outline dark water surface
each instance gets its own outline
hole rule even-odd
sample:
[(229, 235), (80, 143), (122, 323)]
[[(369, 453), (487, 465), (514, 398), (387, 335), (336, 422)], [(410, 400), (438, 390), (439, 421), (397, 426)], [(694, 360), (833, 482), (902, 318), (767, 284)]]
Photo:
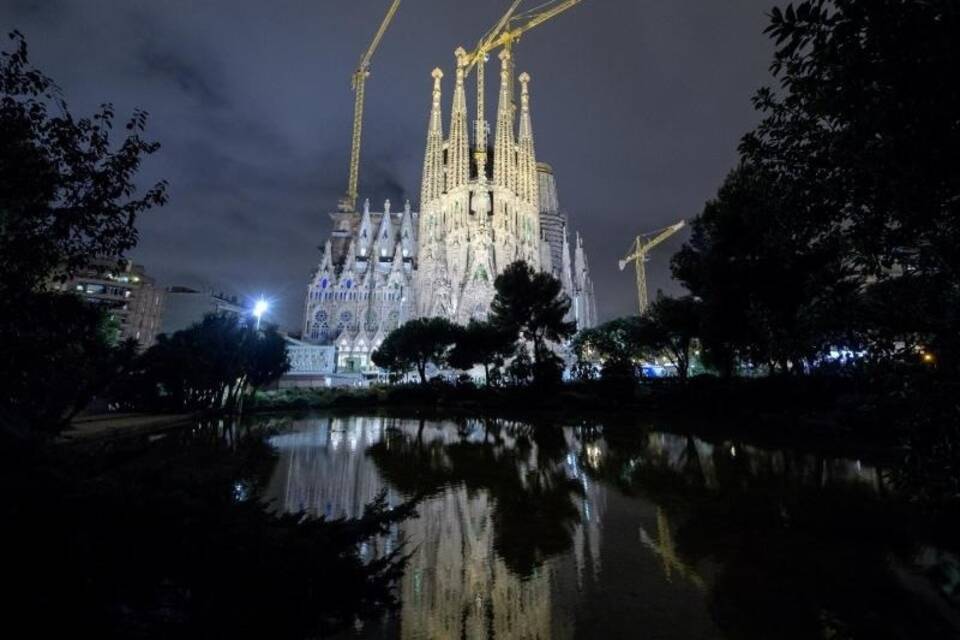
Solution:
[(716, 442), (639, 428), (569, 427), (491, 420), (427, 420), (353, 416), (319, 416), (293, 420), (288, 429), (269, 440), (280, 456), (265, 496), (285, 511), (354, 518), (383, 491), (392, 505), (416, 499), (418, 516), (396, 526), (394, 533), (362, 548), (366, 558), (375, 559), (404, 544), (411, 557), (399, 586), (401, 608), (378, 623), (356, 628), (350, 636), (373, 638), (655, 638), (659, 639), (784, 638), (960, 638), (957, 587), (960, 561), (916, 521), (912, 511), (893, 497), (882, 470), (856, 459), (834, 459), (787, 450), (769, 450), (734, 441)]

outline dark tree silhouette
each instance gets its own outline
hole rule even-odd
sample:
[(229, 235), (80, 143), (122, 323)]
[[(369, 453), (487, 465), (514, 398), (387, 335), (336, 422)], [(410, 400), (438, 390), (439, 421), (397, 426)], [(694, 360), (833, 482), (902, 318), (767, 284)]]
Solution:
[[(893, 343), (905, 344), (908, 355), (923, 346), (937, 355), (942, 371), (956, 372), (960, 356), (960, 174), (951, 168), (960, 161), (960, 91), (953, 79), (960, 62), (956, 34), (960, 29), (960, 15), (953, 0), (912, 1), (808, 0), (773, 10), (767, 31), (777, 47), (771, 69), (780, 87), (760, 89), (753, 102), (764, 119), (740, 144), (741, 163), (693, 225), (693, 237), (674, 261), (674, 274), (704, 301), (704, 342), (708, 354), (725, 369), (737, 358), (799, 372), (833, 347), (856, 347), (865, 339), (875, 354)], [(875, 311), (915, 308), (918, 313), (876, 316)], [(856, 298), (861, 289), (872, 289), (866, 310)], [(908, 286), (885, 285), (906, 277)]]
[(843, 316), (858, 288), (844, 254), (842, 240), (805, 212), (799, 185), (745, 160), (725, 181), (718, 194), (692, 223), (692, 237), (673, 259), (673, 273), (703, 304), (703, 343), (720, 370), (729, 369), (731, 358), (792, 371), (803, 371), (806, 363), (828, 351), (836, 342)]
[(511, 356), (515, 350), (515, 337), (491, 323), (471, 320), (469, 324), (457, 332), (455, 344), (448, 356), (447, 361), (452, 367), (463, 370), (470, 369), (478, 364), (483, 366), (488, 386), (492, 383), (494, 374), (503, 364), (505, 359)]
[(381, 345), (372, 355), (373, 362), (379, 367), (397, 373), (403, 373), (416, 368), (422, 384), (427, 382), (426, 369), (428, 364), (442, 365), (456, 338), (459, 327), (444, 318), (422, 318), (409, 321), (389, 334)]
[(647, 320), (638, 316), (633, 316), (616, 319), (593, 328), (580, 331), (573, 342), (573, 349), (580, 361), (592, 365), (600, 363), (602, 377), (607, 380), (621, 380), (627, 382), (635, 382), (637, 361), (653, 355), (650, 345), (646, 344), (643, 335), (646, 331)]
[(157, 151), (159, 144), (142, 139), (147, 113), (137, 110), (125, 125), (125, 137), (116, 145), (111, 139), (114, 121), (113, 106), (106, 104), (90, 117), (74, 118), (54, 81), (29, 64), (26, 41), (19, 32), (12, 32), (13, 50), (0, 53), (0, 344), (5, 348), (0, 363), (0, 427), (22, 435), (59, 432), (71, 417), (132, 355), (129, 345), (118, 347), (106, 326), (109, 320), (102, 311), (83, 307), (73, 295), (48, 292), (51, 283), (66, 278), (99, 257), (120, 257), (137, 243), (136, 219), (141, 213), (166, 202), (165, 183), (159, 183), (138, 197), (135, 180), (143, 158)]
[(210, 314), (197, 324), (168, 336), (164, 334), (138, 361), (115, 391), (119, 401), (132, 404), (132, 408), (159, 408), (172, 410), (239, 409), (244, 395), (280, 377), (289, 369), (284, 339), (273, 325), (257, 331), (250, 323), (225, 315)]
[(54, 81), (29, 65), (26, 41), (17, 31), (10, 35), (16, 46), (13, 51), (0, 54), (0, 259), (0, 297), (9, 305), (12, 296), (32, 292), (54, 277), (68, 277), (99, 256), (121, 256), (137, 243), (136, 216), (167, 201), (164, 181), (137, 197), (135, 179), (143, 158), (159, 150), (159, 144), (142, 139), (148, 115), (137, 110), (125, 125), (126, 136), (117, 146), (110, 140), (114, 122), (113, 106), (105, 103), (92, 117), (74, 118)]
[(520, 261), (510, 264), (495, 280), (496, 294), (491, 304), (490, 321), (493, 325), (532, 344), (534, 382), (543, 383), (551, 377), (550, 369), (556, 369), (557, 359), (549, 347), (549, 343), (559, 343), (571, 337), (576, 332), (576, 324), (565, 320), (571, 305), (569, 298), (563, 293), (561, 282), (549, 274), (536, 271), (525, 262)]
[(687, 378), (690, 367), (692, 350), (695, 342), (701, 333), (701, 304), (691, 296), (673, 298), (660, 295), (650, 307), (646, 315), (646, 326), (641, 328), (639, 337), (643, 346), (644, 344), (662, 354), (675, 366), (678, 377), (684, 382)]

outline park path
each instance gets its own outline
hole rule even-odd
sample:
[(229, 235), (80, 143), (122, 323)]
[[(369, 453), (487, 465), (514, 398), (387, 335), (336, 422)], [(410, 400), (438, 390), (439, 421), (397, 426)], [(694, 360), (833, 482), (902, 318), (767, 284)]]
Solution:
[(76, 443), (104, 439), (110, 439), (146, 435), (180, 427), (196, 419), (196, 414), (114, 414), (110, 415), (86, 416), (73, 419), (71, 428), (60, 435), (60, 441), (66, 443)]

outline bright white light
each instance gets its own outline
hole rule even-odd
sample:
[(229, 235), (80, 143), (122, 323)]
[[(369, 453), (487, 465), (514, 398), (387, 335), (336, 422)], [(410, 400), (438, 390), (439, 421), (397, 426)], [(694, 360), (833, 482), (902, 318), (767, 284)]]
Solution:
[(266, 300), (262, 299), (257, 300), (254, 306), (253, 313), (258, 319), (269, 310), (269, 304)]

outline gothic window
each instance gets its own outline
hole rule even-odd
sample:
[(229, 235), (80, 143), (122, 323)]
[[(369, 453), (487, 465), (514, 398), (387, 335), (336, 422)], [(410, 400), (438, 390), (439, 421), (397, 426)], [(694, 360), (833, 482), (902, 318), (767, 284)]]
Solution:
[(340, 322), (345, 325), (350, 323), (353, 318), (352, 312), (348, 311), (343, 311), (340, 315)]
[(324, 324), (328, 322), (328, 314), (326, 310), (321, 309), (316, 313), (315, 317), (315, 321), (320, 324)]
[(352, 280), (349, 279), (345, 281), (344, 286), (347, 289), (351, 289), (352, 287)]
[(376, 331), (379, 321), (379, 317), (376, 311), (371, 311), (367, 317), (366, 328), (367, 331)]
[(324, 277), (321, 281), (321, 289), (325, 289), (328, 287), (329, 283), (328, 279)]

